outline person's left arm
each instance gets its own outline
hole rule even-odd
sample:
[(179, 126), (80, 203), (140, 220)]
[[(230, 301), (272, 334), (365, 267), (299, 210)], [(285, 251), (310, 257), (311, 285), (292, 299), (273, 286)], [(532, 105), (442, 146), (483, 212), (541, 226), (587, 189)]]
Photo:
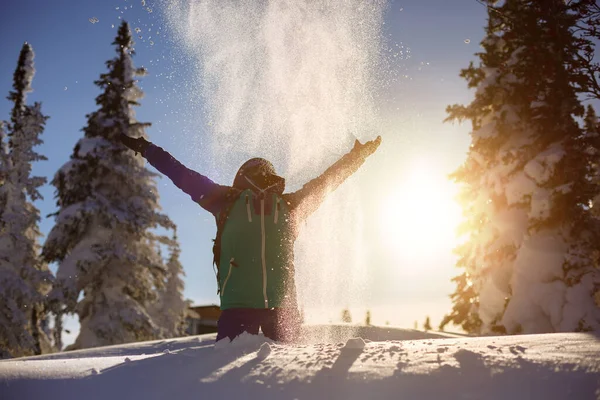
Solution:
[(296, 192), (285, 195), (285, 200), (289, 203), (292, 210), (296, 210), (302, 220), (306, 218), (316, 210), (321, 204), (329, 193), (333, 191), (350, 176), (358, 170), (361, 165), (365, 162), (366, 158), (375, 152), (381, 143), (381, 138), (379, 135), (376, 139), (362, 144), (357, 140), (352, 150), (332, 165), (322, 174), (318, 177), (310, 181)]

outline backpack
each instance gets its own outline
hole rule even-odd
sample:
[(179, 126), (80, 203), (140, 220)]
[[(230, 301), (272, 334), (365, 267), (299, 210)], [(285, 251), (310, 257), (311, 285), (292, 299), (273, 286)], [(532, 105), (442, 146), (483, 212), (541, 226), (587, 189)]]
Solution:
[(217, 282), (217, 295), (221, 293), (220, 282), (220, 269), (219, 271), (221, 252), (221, 245), (222, 233), (232, 207), (235, 203), (242, 191), (232, 186), (225, 195), (223, 209), (215, 217), (217, 228), (215, 239), (213, 239), (213, 267), (215, 271)]

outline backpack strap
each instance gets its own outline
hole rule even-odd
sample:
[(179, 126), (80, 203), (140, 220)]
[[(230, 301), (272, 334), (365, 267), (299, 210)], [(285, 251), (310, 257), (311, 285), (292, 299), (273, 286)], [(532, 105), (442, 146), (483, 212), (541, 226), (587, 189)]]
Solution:
[(221, 252), (221, 241), (223, 229), (232, 208), (241, 193), (240, 189), (233, 187), (231, 187), (225, 195), (223, 206), (220, 212), (215, 215), (217, 230), (215, 239), (213, 239), (213, 268), (215, 268), (218, 289), (216, 294), (220, 294), (221, 290), (220, 285), (220, 273), (219, 269)]

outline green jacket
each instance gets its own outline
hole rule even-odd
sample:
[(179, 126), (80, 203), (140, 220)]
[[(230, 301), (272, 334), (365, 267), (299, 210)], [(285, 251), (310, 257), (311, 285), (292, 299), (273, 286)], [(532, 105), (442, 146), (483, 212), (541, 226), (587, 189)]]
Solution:
[(294, 281), (293, 246), (296, 235), (294, 225), (291, 221), (290, 205), (284, 200), (285, 196), (281, 196), (275, 193), (268, 193), (262, 198), (249, 189), (241, 192), (231, 208), (224, 226), (221, 239), (219, 274), (219, 283), (222, 309), (235, 308), (272, 308), (296, 305), (296, 295)]

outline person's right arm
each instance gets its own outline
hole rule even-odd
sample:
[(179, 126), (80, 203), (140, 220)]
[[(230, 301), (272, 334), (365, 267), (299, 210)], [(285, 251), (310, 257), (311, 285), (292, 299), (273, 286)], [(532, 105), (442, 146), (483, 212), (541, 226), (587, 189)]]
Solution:
[(206, 210), (216, 215), (221, 210), (225, 195), (229, 188), (215, 183), (207, 177), (186, 167), (166, 151), (142, 138), (138, 139), (131, 138), (125, 135), (121, 135), (121, 140), (126, 146), (133, 150), (142, 154), (147, 161), (159, 171), (171, 179), (176, 186), (189, 195), (196, 202)]

